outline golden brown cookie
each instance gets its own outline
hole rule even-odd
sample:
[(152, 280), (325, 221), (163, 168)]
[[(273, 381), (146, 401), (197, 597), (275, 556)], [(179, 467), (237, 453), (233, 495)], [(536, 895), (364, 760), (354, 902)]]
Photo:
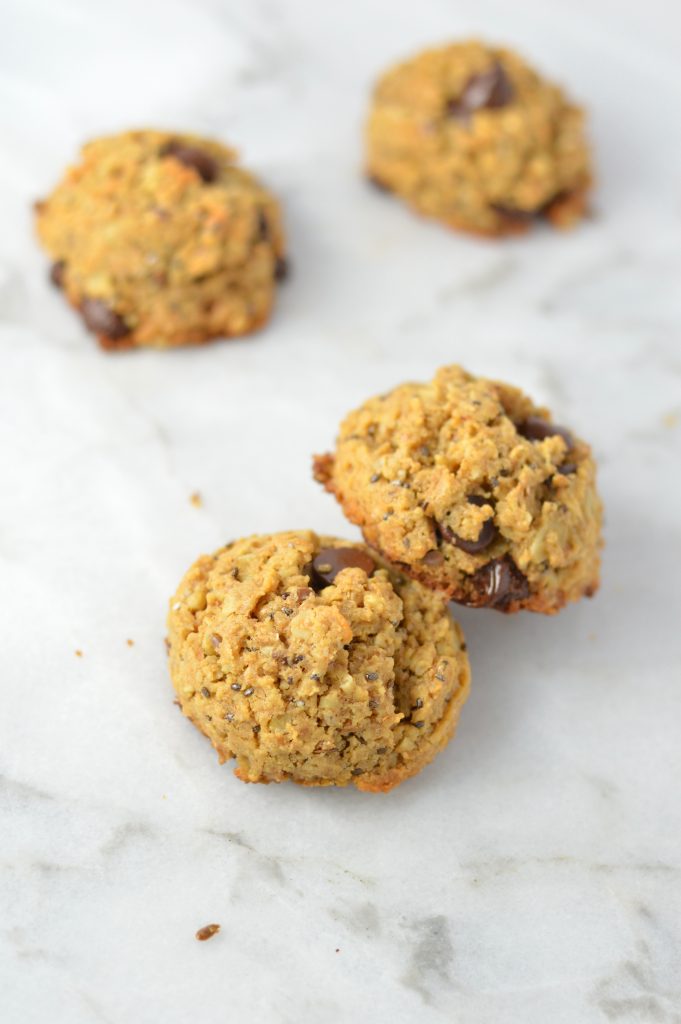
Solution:
[(511, 612), (523, 609), (553, 614), (569, 601), (593, 594), (598, 587), (602, 508), (595, 486), (595, 466), (588, 444), (552, 422), (549, 411), (536, 405), (519, 390), (506, 384), (475, 378), (456, 365), (442, 368), (428, 384), (404, 384), (387, 394), (368, 400), (342, 422), (335, 453), (315, 458), (315, 477), (335, 495), (349, 519), (360, 526), (367, 542), (406, 574), (462, 604)]
[(215, 142), (188, 135), (148, 130), (129, 132), (93, 141), (83, 147), (80, 162), (71, 168), (49, 198), (36, 204), (38, 236), (53, 260), (51, 277), (105, 348), (119, 350), (137, 346), (170, 347), (249, 333), (268, 321), (278, 279), (284, 273), (284, 239), (278, 202), (252, 175), (235, 164), (235, 152)]
[(561, 89), (540, 77), (512, 51), (469, 41), (428, 50), (385, 72), (375, 87), (366, 132), (366, 170), (373, 183), (398, 195), (419, 212), (453, 227), (482, 235), (501, 235), (526, 231), (537, 216), (546, 216), (555, 226), (568, 227), (583, 216), (592, 176), (590, 155), (583, 131), (583, 112), (566, 98)]
[(197, 561), (185, 575), (172, 602), (168, 620), (170, 673), (182, 710), (211, 741), (223, 762), (236, 757), (236, 775), (246, 782), (277, 782), (289, 779), (304, 785), (346, 785), (351, 782), (361, 790), (387, 791), (421, 770), (450, 740), (469, 689), (469, 668), (461, 631), (452, 621), (441, 597), (381, 565), (364, 545), (316, 535), (309, 530), (241, 539)]

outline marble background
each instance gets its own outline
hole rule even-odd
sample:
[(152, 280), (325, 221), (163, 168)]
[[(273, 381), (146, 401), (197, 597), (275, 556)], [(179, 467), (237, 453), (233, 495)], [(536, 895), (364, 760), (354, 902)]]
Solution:
[[(677, 1024), (681, 1019), (681, 337), (681, 136), (679, 132), (681, 18), (669, 3), (559, 2), (316, 2), (4, 0), (0, 26), (0, 849), (0, 1018), (4, 1024), (110, 1024), (412, 1022), (478, 1024)], [(448, 360), (512, 381), (552, 406), (557, 417), (594, 442), (608, 515), (602, 593), (552, 619), (458, 611), (468, 637), (475, 680), (457, 739), (429, 770), (389, 796), (240, 785), (173, 706), (162, 643), (166, 600), (192, 558), (239, 534), (295, 527), (351, 534), (334, 504), (310, 479), (310, 453), (328, 447), (340, 416), (365, 396), (407, 378), (424, 379)], [(232, 141), (285, 201), (294, 270), (270, 327), (256, 338), (170, 354), (103, 355), (46, 282), (46, 264), (32, 237), (30, 202), (49, 189), (84, 138), (142, 124), (184, 127)], [(360, 126), (369, 84), (382, 65), (429, 42), (472, 33), (514, 44), (589, 104), (600, 179), (594, 218), (570, 236), (541, 231), (525, 240), (485, 244), (449, 234), (366, 188), (359, 176)], [(196, 943), (194, 932), (211, 921), (223, 928), (209, 943)]]

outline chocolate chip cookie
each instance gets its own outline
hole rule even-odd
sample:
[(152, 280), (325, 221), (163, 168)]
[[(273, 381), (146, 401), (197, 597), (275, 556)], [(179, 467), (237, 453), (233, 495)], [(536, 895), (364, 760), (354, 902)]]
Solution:
[(551, 613), (584, 595), (590, 596), (598, 589), (602, 510), (595, 483), (595, 466), (588, 444), (552, 421), (549, 410), (537, 406), (518, 389), (502, 383), (476, 378), (455, 365), (441, 369), (430, 384), (405, 384), (385, 395), (370, 399), (344, 419), (335, 452), (315, 458), (314, 476), (335, 495), (349, 519), (360, 526), (367, 542), (400, 570), (462, 604), (514, 612), (520, 609)]
[(235, 152), (217, 143), (188, 135), (149, 130), (129, 132), (85, 144), (79, 160), (47, 199), (36, 204), (38, 236), (52, 259), (51, 280), (60, 288), (104, 348), (120, 350), (136, 346), (170, 347), (249, 333), (265, 323), (272, 309), (277, 280), (285, 270), (284, 245), (280, 208), (273, 196), (249, 173), (237, 165)]
[(289, 779), (304, 785), (354, 785), (362, 790), (387, 791), (421, 770), (450, 741), (469, 688), (469, 668), (461, 631), (452, 621), (441, 597), (381, 564), (365, 546), (300, 530), (239, 540), (208, 556), (200, 557), (184, 577), (172, 601), (168, 620), (170, 673), (183, 712), (211, 740), (222, 761), (236, 758), (236, 775), (245, 782), (277, 782)]
[(368, 176), (378, 187), (394, 192), (419, 212), (439, 220), (448, 226), (490, 236), (525, 232), (539, 215), (560, 227), (570, 226), (584, 214), (592, 176), (589, 149), (584, 135), (582, 111), (567, 99), (561, 89), (539, 76), (513, 52), (470, 41), (429, 50), (387, 71), (375, 86), (366, 134)]

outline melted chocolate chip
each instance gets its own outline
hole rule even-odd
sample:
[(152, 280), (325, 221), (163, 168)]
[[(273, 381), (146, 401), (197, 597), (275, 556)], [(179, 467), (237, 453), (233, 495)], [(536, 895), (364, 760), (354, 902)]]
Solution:
[(516, 428), (519, 434), (528, 439), (540, 441), (552, 436), (561, 436), (565, 442), (568, 449), (572, 447), (573, 443), (573, 437), (567, 429), (555, 424), (549, 422), (538, 416), (529, 416), (525, 420), (518, 424)]
[(216, 160), (208, 153), (196, 147), (184, 144), (177, 139), (168, 143), (161, 151), (161, 156), (171, 156), (187, 167), (196, 171), (204, 183), (211, 183), (218, 177), (219, 169)]
[(63, 288), (65, 275), (66, 263), (64, 260), (60, 260), (53, 263), (50, 269), (49, 278), (52, 284), (58, 288)]
[(347, 568), (361, 568), (368, 576), (372, 574), (376, 567), (374, 561), (368, 553), (358, 548), (326, 548), (321, 550), (303, 571), (309, 577), (311, 586), (317, 591), (333, 583), (338, 573)]
[(274, 270), (274, 279), (277, 281), (283, 281), (290, 275), (290, 266), (285, 257), (280, 256), (276, 258)]
[(506, 105), (512, 100), (514, 93), (512, 85), (501, 64), (497, 60), (489, 70), (472, 76), (468, 81), (459, 97), (450, 100), (447, 106), (447, 112), (449, 116), (466, 120), (473, 113), (478, 110), (500, 108)]
[(529, 595), (529, 585), (527, 580), (507, 554), (502, 558), (492, 560), (478, 569), (472, 578), (473, 585), (477, 595), (477, 599), (469, 602), (477, 606), (485, 606), (505, 610), (512, 602), (525, 600)]
[(123, 318), (102, 300), (95, 298), (85, 298), (81, 304), (80, 312), (88, 328), (95, 333), (114, 341), (129, 335), (130, 330)]
[[(443, 537), (460, 549), (469, 554), (475, 554), (485, 549), (496, 539), (498, 532), (494, 524), (494, 520), (492, 516), (483, 523), (477, 538), (473, 540), (466, 539), (459, 536), (449, 527), (443, 523), (438, 526)], [(470, 495), (467, 500), (469, 504), (480, 506), (491, 504), (490, 499), (477, 495)]]

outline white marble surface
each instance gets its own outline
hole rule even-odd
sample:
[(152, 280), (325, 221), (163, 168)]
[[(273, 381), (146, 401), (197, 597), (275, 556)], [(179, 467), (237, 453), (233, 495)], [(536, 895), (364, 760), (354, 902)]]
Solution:
[[(412, 1022), (470, 1024), (677, 1024), (681, 1019), (681, 674), (679, 564), (681, 556), (681, 137), (679, 133), (681, 20), (668, 2), (452, 3), (174, 0), (161, 3), (4, 0), (0, 28), (0, 680), (0, 1019), (3, 1024), (110, 1024)], [(602, 593), (554, 619), (463, 611), (475, 681), (456, 742), (421, 776), (389, 796), (240, 785), (172, 705), (162, 643), (166, 599), (194, 555), (239, 534), (303, 526), (350, 534), (334, 504), (310, 481), (309, 455), (328, 446), (340, 415), (363, 397), (406, 378), (425, 378), (447, 360), (521, 384), (595, 443), (608, 517)], [(144, 123), (185, 127), (233, 141), (285, 200), (294, 268), (270, 328), (252, 340), (175, 353), (104, 356), (45, 282), (45, 263), (32, 238), (29, 202), (49, 188), (84, 137)], [(514, 43), (589, 103), (601, 181), (595, 219), (567, 237), (541, 232), (526, 240), (493, 245), (450, 235), (367, 189), (359, 178), (359, 127), (369, 82), (383, 64), (428, 42), (473, 32)], [(215, 920), (223, 929), (210, 943), (195, 942), (195, 929)]]

